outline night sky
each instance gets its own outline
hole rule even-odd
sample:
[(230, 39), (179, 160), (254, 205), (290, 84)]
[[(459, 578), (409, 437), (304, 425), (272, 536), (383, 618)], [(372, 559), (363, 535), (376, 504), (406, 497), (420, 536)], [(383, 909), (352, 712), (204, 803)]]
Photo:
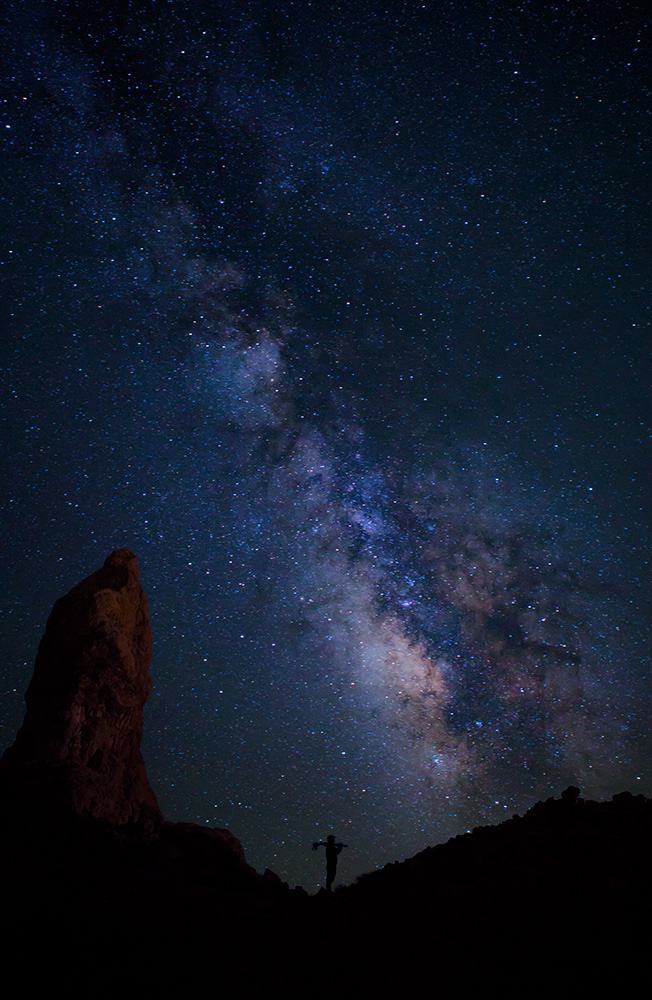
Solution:
[(652, 794), (649, 535), (652, 486), (650, 436), (650, 40), (646, 2), (511, 3), (246, 2), (28, 2), (9, 4), (0, 32), (1, 260), (2, 570), (0, 612), (4, 647), (0, 747), (13, 743), (36, 650), (51, 604), (120, 546), (135, 551), (150, 604), (154, 649), (143, 753), (165, 817), (229, 828), (242, 840), (250, 863), (315, 891), (325, 862), (310, 846), (331, 832), (349, 845), (339, 861), (342, 882), (482, 823), (499, 821), (572, 783), (594, 798), (627, 788)]

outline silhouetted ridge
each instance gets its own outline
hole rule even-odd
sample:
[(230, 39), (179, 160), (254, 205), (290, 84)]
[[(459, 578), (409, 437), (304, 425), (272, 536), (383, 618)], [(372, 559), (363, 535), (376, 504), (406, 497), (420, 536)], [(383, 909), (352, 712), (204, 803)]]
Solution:
[(583, 992), (589, 987), (632, 989), (647, 970), (650, 891), (652, 887), (652, 802), (624, 791), (605, 803), (584, 801), (574, 786), (497, 826), (485, 826), (361, 877), (353, 886), (311, 897), (301, 890), (290, 891), (272, 871), (260, 875), (247, 865), (242, 847), (229, 831), (162, 821), (140, 754), (144, 703), (150, 691), (149, 662), (151, 644), (146, 599), (139, 582), (136, 558), (126, 550), (117, 550), (100, 569), (54, 605), (38, 654), (23, 727), (0, 764), (0, 878), (4, 903), (1, 933), (7, 952), (5, 976), (31, 995), (58, 985), (69, 997), (177, 996), (219, 989), (228, 996), (249, 997), (274, 988), (286, 997), (387, 996), (424, 988), (424, 971), (433, 990), (453, 989), (462, 996), (481, 990)]

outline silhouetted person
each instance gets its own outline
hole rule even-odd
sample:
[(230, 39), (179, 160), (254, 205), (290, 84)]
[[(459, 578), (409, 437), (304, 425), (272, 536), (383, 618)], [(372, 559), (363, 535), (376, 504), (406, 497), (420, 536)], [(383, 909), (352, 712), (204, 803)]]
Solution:
[(349, 846), (342, 843), (336, 843), (334, 835), (330, 834), (325, 842), (313, 842), (313, 850), (317, 850), (321, 846), (326, 847), (327, 883), (326, 887), (328, 892), (332, 892), (332, 885), (335, 878), (337, 866), (337, 859), (343, 848)]

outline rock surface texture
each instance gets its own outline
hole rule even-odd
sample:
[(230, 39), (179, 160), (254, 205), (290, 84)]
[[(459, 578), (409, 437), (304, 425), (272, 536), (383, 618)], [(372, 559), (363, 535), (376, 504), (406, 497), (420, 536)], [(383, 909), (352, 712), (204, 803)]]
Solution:
[(115, 550), (100, 568), (54, 604), (37, 655), (33, 677), (26, 694), (27, 713), (15, 742), (0, 761), (0, 778), (6, 794), (25, 803), (39, 803), (39, 808), (57, 807), (80, 817), (101, 820), (117, 825), (163, 821), (156, 798), (149, 784), (140, 748), (144, 720), (143, 709), (152, 687), (150, 675), (151, 636), (146, 595), (140, 585), (137, 558), (127, 549)]

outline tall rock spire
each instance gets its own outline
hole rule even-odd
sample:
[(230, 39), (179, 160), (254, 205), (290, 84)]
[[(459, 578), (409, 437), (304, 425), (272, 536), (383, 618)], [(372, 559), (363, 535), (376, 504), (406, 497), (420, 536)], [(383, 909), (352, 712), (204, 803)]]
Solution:
[(39, 809), (57, 807), (83, 817), (103, 820), (116, 825), (162, 819), (154, 793), (150, 787), (140, 749), (144, 718), (143, 709), (152, 687), (150, 675), (151, 637), (146, 596), (140, 584), (137, 559), (129, 550), (121, 549), (110, 554), (103, 566), (55, 603), (36, 657), (34, 674), (26, 694), (27, 714), (13, 746), (7, 750), (0, 762), (0, 784), (11, 799)]

